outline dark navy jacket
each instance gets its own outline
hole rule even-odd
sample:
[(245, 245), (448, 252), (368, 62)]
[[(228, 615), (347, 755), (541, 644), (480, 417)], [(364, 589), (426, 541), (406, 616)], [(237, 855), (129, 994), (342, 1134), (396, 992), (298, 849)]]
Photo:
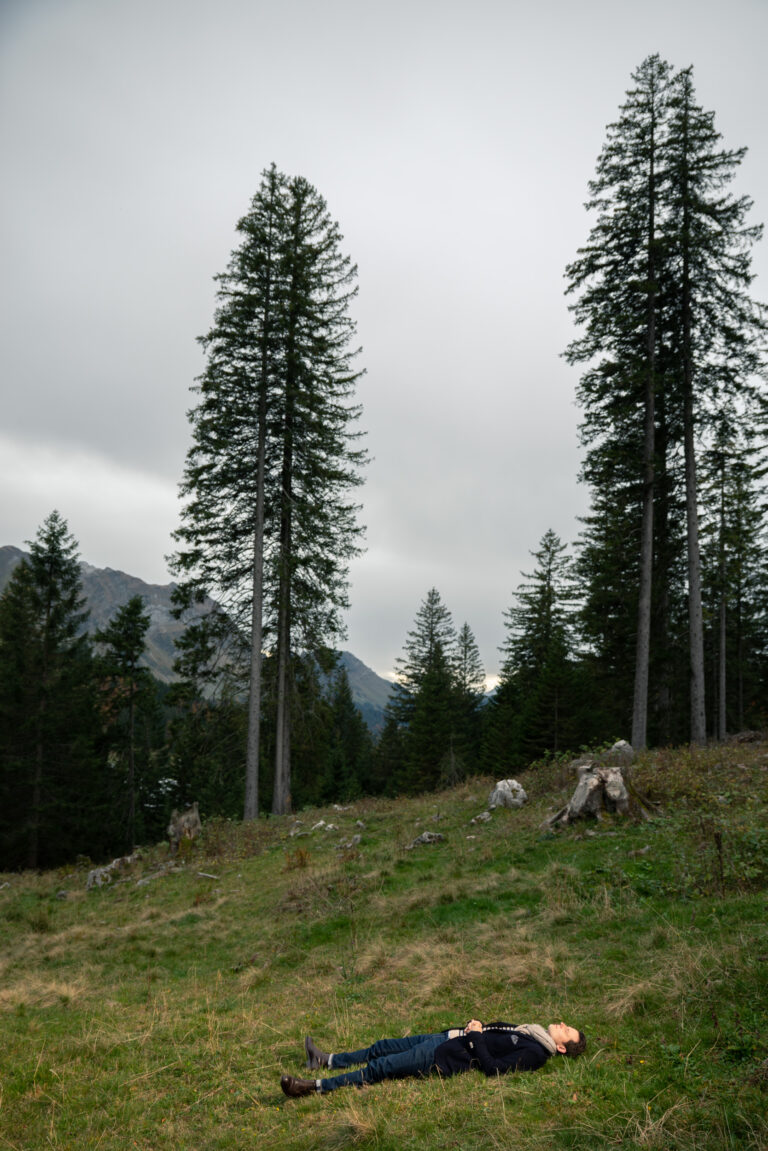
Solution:
[[(434, 1059), (435, 1065), (441, 1074), (447, 1077), (475, 1068), (482, 1071), (488, 1076), (518, 1071), (533, 1071), (544, 1065), (550, 1054), (542, 1044), (526, 1035), (510, 1029), (511, 1024), (486, 1024), (482, 1032), (474, 1031), (445, 1042), (436, 1049)], [(504, 1030), (494, 1030), (495, 1026)]]

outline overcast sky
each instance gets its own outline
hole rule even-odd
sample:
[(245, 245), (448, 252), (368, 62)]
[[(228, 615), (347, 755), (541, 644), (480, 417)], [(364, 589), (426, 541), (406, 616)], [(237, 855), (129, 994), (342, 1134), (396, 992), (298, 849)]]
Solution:
[[(360, 391), (371, 462), (362, 495), (368, 552), (352, 567), (348, 649), (381, 674), (390, 674), (426, 590), (437, 586), (457, 625), (470, 623), (489, 674), (497, 670), (503, 611), (547, 528), (573, 542), (588, 498), (576, 481), (580, 457), (574, 396), (578, 373), (560, 358), (573, 333), (562, 274), (590, 229), (583, 205), (605, 133), (641, 60), (655, 51), (677, 68), (693, 64), (697, 93), (730, 147), (749, 146), (736, 188), (754, 198), (753, 222), (768, 220), (768, 68), (768, 0), (297, 0), (0, 0), (0, 357), (0, 544), (25, 545), (54, 506), (65, 516), (87, 562), (164, 584), (178, 514), (177, 489), (189, 440), (190, 387), (203, 366), (197, 340), (213, 317), (215, 284), (237, 240), (234, 230), (268, 165), (308, 178), (324, 196), (360, 273), (356, 317), (366, 373)], [(768, 241), (754, 251), (755, 295), (768, 299)]]

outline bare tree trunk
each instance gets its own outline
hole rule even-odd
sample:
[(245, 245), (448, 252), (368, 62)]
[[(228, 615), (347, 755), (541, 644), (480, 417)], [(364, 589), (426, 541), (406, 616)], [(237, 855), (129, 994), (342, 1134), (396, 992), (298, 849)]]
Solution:
[(654, 488), (654, 417), (653, 374), (652, 369), (648, 372), (650, 378), (646, 395), (645, 437), (644, 442), (644, 477), (637, 634), (631, 745), (636, 749), (645, 748), (647, 743), (647, 719), (651, 616), (653, 542)]
[(686, 356), (686, 389), (684, 405), (684, 427), (686, 495), (689, 605), (689, 629), (691, 684), (691, 742), (696, 743), (706, 743), (706, 737), (703, 619), (701, 591), (701, 578), (697, 502), (697, 487), (693, 419), (693, 405), (690, 378), (690, 359)]
[(646, 748), (652, 596), (653, 555), (653, 527), (655, 488), (655, 348), (656, 341), (655, 322), (656, 303), (655, 232), (655, 118), (651, 126), (649, 186), (648, 257), (648, 282), (646, 334), (646, 373), (644, 407), (643, 490), (636, 655), (631, 742), (634, 749)]
[[(264, 488), (266, 421), (266, 413), (260, 411), (259, 426), (259, 441), (257, 461), (257, 491), (256, 520), (253, 547), (252, 612), (250, 670), (248, 711), (248, 734), (247, 739), (244, 820), (256, 819), (258, 815), (260, 747), (263, 624), (264, 516)], [(266, 407), (266, 385), (263, 386), (263, 407)]]
[(725, 545), (725, 468), (724, 462), (721, 477), (721, 489), (719, 557), (719, 640), (718, 663), (718, 738), (723, 741), (726, 737), (726, 697), (727, 675), (727, 597)]
[(129, 853), (133, 853), (135, 846), (135, 813), (136, 805), (135, 782), (135, 687), (134, 670), (131, 666), (131, 674), (129, 684), (128, 766), (128, 784), (129, 796), (127, 837), (128, 841)]
[(291, 767), (290, 762), (290, 722), (289, 667), (291, 651), (291, 618), (292, 506), (292, 470), (293, 466), (291, 397), (290, 392), (292, 385), (289, 380), (286, 408), (282, 473), (282, 504), (280, 538), (280, 563), (277, 650), (277, 699), (275, 773), (272, 810), (274, 814), (287, 814), (290, 810)]
[(743, 673), (744, 651), (742, 616), (742, 580), (741, 557), (739, 557), (738, 578), (736, 587), (735, 618), (735, 632), (737, 691), (737, 699), (736, 703), (737, 713), (737, 731), (744, 731), (744, 677)]
[(268, 273), (264, 300), (257, 424), (256, 505), (253, 545), (252, 616), (245, 789), (244, 821), (258, 818), (263, 650), (263, 609), (265, 502), (265, 466), (266, 462), (268, 385), (270, 362), (270, 339), (272, 328), (272, 234), (270, 229), (268, 256)]
[(33, 781), (31, 809), (31, 817), (27, 853), (27, 868), (33, 870), (37, 868), (39, 857), (39, 841), (41, 814), (42, 792), (42, 785), (44, 766), (44, 752), (41, 732), (36, 740), (35, 757), (35, 765)]
[(244, 820), (252, 820), (258, 817), (260, 741), (262, 661), (263, 631), (263, 477), (257, 497), (257, 522), (254, 535), (253, 554), (253, 575), (251, 644), (246, 765)]
[(289, 649), (288, 607), (281, 602), (278, 632), (277, 703), (275, 769), (272, 812), (279, 815), (286, 814), (290, 811), (290, 744), (289, 740), (290, 728), (289, 679), (288, 671)]
[(682, 289), (683, 421), (686, 503), (689, 616), (691, 743), (706, 743), (706, 734), (703, 623), (697, 499), (697, 486), (694, 427), (692, 314), (690, 259), (690, 176), (688, 168), (689, 143), (688, 134), (688, 116), (686, 111), (684, 129), (682, 188), (683, 208), (682, 231)]
[(39, 849), (43, 783), (45, 767), (45, 753), (43, 729), (47, 706), (47, 696), (49, 677), (49, 634), (51, 611), (49, 598), (47, 603), (44, 629), (43, 654), (39, 688), (40, 693), (36, 719), (35, 764), (34, 770), (27, 856), (27, 868), (37, 869), (39, 861)]
[(655, 489), (654, 532), (657, 550), (654, 568), (654, 610), (652, 618), (652, 625), (660, 653), (664, 655), (659, 661), (658, 676), (655, 691), (658, 742), (663, 745), (668, 744), (671, 739), (672, 682), (668, 646), (671, 617), (668, 542), (670, 537), (669, 520), (670, 506), (668, 468), (669, 440), (666, 409), (666, 398), (663, 387), (656, 394), (655, 479)]
[(290, 651), (286, 669), (285, 700), (283, 710), (284, 723), (283, 738), (283, 751), (285, 800), (283, 805), (284, 813), (290, 813), (292, 809), (291, 784), (291, 743), (292, 709), (291, 703), (293, 687)]
[(721, 590), (719, 610), (719, 652), (718, 685), (719, 707), (718, 736), (720, 740), (724, 740), (727, 734), (726, 725), (726, 637), (727, 631), (726, 627), (727, 607), (725, 592)]

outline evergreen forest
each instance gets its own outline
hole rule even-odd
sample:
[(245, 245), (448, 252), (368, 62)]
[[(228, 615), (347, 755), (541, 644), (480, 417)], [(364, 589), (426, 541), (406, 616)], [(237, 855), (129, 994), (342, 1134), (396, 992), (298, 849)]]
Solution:
[(452, 786), (479, 774), (506, 776), (534, 763), (625, 737), (636, 749), (723, 740), (731, 733), (768, 727), (768, 605), (766, 311), (751, 295), (751, 252), (762, 233), (734, 182), (746, 150), (724, 145), (711, 112), (698, 105), (692, 74), (651, 55), (639, 66), (603, 145), (589, 189), (584, 246), (564, 255), (567, 299), (574, 319), (574, 339), (562, 353), (575, 370), (582, 450), (581, 482), (591, 503), (574, 541), (564, 541), (545, 523), (508, 605), (499, 604), (501, 671), (491, 692), (470, 622), (456, 622), (436, 586), (425, 588), (402, 646), (394, 688), (380, 730), (371, 731), (356, 706), (338, 654), (349, 600), (348, 565), (364, 546), (360, 516), (366, 455), (356, 387), (362, 373), (352, 313), (357, 272), (322, 195), (305, 179), (268, 167), (245, 215), (237, 223), (238, 244), (217, 281), (217, 305), (210, 329), (200, 340), (206, 359), (190, 413), (191, 441), (181, 485), (182, 504), (172, 560), (177, 618), (187, 622), (171, 686), (154, 679), (143, 662), (149, 617), (140, 596), (122, 605), (105, 629), (91, 629), (80, 580), (78, 544), (58, 510), (44, 521), (0, 598), (0, 869), (41, 869), (86, 856), (97, 861), (164, 838), (170, 812), (197, 802), (204, 816), (240, 820), (373, 796), (416, 795)]

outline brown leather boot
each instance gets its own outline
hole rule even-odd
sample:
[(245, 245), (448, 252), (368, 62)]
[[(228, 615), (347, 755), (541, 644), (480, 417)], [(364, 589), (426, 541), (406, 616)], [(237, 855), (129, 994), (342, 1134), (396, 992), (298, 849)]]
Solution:
[(285, 1095), (293, 1098), (307, 1096), (317, 1092), (317, 1087), (315, 1079), (309, 1080), (287, 1075), (281, 1076), (281, 1087)]
[(321, 1067), (327, 1068), (329, 1064), (329, 1055), (318, 1048), (310, 1036), (306, 1036), (305, 1041), (305, 1052), (307, 1057), (307, 1061), (306, 1065), (308, 1070), (316, 1070)]

